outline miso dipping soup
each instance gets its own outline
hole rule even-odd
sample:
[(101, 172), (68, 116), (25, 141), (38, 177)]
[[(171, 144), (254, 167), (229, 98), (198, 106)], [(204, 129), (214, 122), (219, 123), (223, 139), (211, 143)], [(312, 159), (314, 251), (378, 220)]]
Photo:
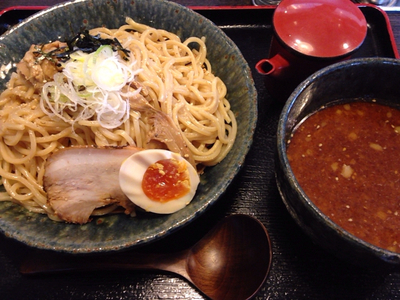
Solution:
[(293, 172), (302, 189), (314, 204), (330, 219), (345, 230), (357, 237), (376, 246), (395, 252), (400, 253), (400, 111), (392, 107), (370, 102), (352, 102), (343, 104), (337, 104), (320, 110), (303, 121), (296, 129), (288, 144), (287, 155)]

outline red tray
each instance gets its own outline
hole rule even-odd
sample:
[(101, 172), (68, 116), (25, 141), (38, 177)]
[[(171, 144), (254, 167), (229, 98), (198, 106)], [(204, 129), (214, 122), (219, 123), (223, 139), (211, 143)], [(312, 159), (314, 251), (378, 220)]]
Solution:
[[(341, 299), (345, 300), (373, 298), (378, 299), (400, 299), (400, 276), (397, 272), (388, 277), (374, 269), (369, 271), (352, 266), (338, 260), (314, 245), (296, 225), (284, 206), (276, 186), (274, 172), (274, 157), (276, 141), (276, 129), (281, 109), (281, 105), (270, 105), (272, 100), (264, 86), (263, 77), (257, 73), (254, 67), (257, 62), (268, 55), (273, 30), (272, 25), (273, 7), (191, 7), (212, 21), (217, 25), (238, 45), (253, 71), (253, 76), (259, 96), (259, 125), (255, 134), (253, 144), (242, 170), (225, 196), (224, 200), (211, 210), (203, 221), (220, 219), (226, 211), (230, 214), (247, 212), (253, 214), (265, 224), (273, 242), (273, 264), (267, 281), (258, 294), (256, 299)], [(101, 298), (136, 299), (151, 298), (204, 299), (191, 286), (177, 278), (172, 278), (164, 274), (121, 272), (110, 272), (105, 274), (85, 275), (75, 274), (43, 276), (36, 278), (25, 278), (17, 272), (16, 267), (20, 259), (29, 255), (32, 250), (14, 241), (0, 235), (0, 292), (4, 299), (18, 299), (22, 298), (37, 299), (93, 299)], [(359, 6), (366, 18), (368, 25), (367, 37), (361, 48), (353, 55), (359, 57), (369, 57), (378, 56), (398, 58), (398, 52), (386, 13), (380, 9), (372, 6), (364, 5)], [(5, 30), (44, 7), (13, 7), (0, 12), (0, 27)], [(177, 236), (164, 242), (168, 245), (175, 245), (181, 242), (178, 238), (194, 235), (189, 226)], [(160, 250), (163, 243), (150, 246), (156, 251)]]

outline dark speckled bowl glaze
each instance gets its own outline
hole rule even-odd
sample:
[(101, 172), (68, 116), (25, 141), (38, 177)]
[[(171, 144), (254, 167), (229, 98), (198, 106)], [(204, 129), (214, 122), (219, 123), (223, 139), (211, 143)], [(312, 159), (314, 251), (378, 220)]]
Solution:
[(400, 108), (400, 61), (395, 59), (377, 58), (365, 58), (350, 60), (330, 66), (315, 73), (298, 86), (288, 99), (284, 107), (279, 120), (277, 135), (277, 149), (276, 170), (277, 184), (283, 200), (289, 212), (301, 228), (311, 237), (313, 241), (340, 258), (362, 266), (380, 266), (384, 267), (396, 265), (400, 265), (400, 254), (379, 248), (353, 236), (334, 223), (317, 208), (306, 195), (297, 181), (291, 169), (286, 153), (288, 140), (296, 126), (303, 119), (323, 106), (336, 100), (361, 98), (368, 99), (377, 99), (379, 103), (386, 104)]
[[(38, 13), (0, 37), (0, 66), (18, 62), (33, 43), (41, 43), (71, 37), (71, 31), (76, 32), (83, 26), (90, 28), (101, 26), (116, 28), (123, 24), (127, 15), (137, 21), (158, 28), (162, 28), (175, 33), (180, 36), (182, 40), (190, 36), (205, 36), (208, 49), (208, 57), (213, 67), (213, 72), (226, 83), (232, 110), (236, 113), (238, 124), (238, 135), (233, 149), (222, 163), (207, 169), (201, 177), (201, 183), (196, 196), (188, 206), (175, 214), (153, 217), (130, 218), (124, 215), (112, 215), (96, 219), (83, 226), (55, 222), (42, 215), (31, 213), (17, 205), (10, 203), (0, 203), (0, 230), (7, 236), (34, 247), (72, 253), (106, 252), (144, 244), (169, 234), (194, 219), (212, 205), (222, 194), (238, 172), (251, 145), (257, 118), (257, 95), (249, 66), (236, 45), (217, 27), (210, 21), (189, 9), (175, 3), (159, 0), (112, 0), (82, 0), (58, 5)], [(4, 88), (9, 75), (0, 82), (0, 88)]]

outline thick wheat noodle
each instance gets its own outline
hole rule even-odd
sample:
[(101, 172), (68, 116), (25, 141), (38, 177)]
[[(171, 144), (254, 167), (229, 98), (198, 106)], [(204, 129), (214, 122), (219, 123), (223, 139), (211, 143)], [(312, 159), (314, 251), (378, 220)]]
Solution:
[[(230, 150), (236, 137), (237, 127), (235, 117), (226, 98), (227, 90), (223, 82), (212, 74), (211, 66), (206, 58), (207, 48), (203, 39), (196, 37), (191, 37), (182, 42), (178, 36), (164, 30), (158, 30), (135, 22), (128, 18), (126, 24), (117, 29), (97, 28), (89, 32), (94, 35), (99, 34), (104, 38), (118, 39), (122, 46), (130, 51), (130, 57), (136, 60), (134, 67), (141, 70), (134, 78), (142, 88), (142, 94), (156, 110), (160, 110), (169, 116), (182, 132), (183, 138), (197, 163), (211, 166), (220, 162)], [(134, 145), (145, 149), (147, 134), (151, 127), (139, 112), (131, 111), (129, 119), (115, 129), (103, 129), (95, 119), (78, 120), (73, 126), (58, 118), (51, 118), (42, 111), (39, 104), (41, 96), (31, 83), (18, 73), (13, 73), (6, 89), (0, 96), (0, 175), (7, 193), (0, 193), (0, 201), (13, 201), (34, 212), (48, 214), (51, 219), (58, 220), (48, 203), (46, 193), (43, 189), (44, 165), (48, 156), (59, 148), (77, 145)], [(93, 215), (109, 214), (118, 206), (114, 205), (96, 210)], [(73, 116), (64, 111), (62, 116), (68, 120), (72, 120)]]

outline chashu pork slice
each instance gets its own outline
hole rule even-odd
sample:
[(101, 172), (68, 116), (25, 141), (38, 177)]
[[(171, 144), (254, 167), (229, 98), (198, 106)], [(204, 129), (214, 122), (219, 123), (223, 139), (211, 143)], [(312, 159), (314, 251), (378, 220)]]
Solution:
[(90, 217), (95, 209), (114, 204), (125, 208), (125, 213), (129, 214), (133, 212), (135, 207), (133, 203), (128, 199), (122, 191), (119, 185), (119, 170), (123, 161), (133, 154), (141, 150), (135, 147), (101, 147), (80, 146), (61, 149), (49, 156), (45, 166), (44, 183), (44, 188), (47, 193), (48, 201), (58, 217), (67, 222), (72, 223), (84, 224), (90, 221)]

